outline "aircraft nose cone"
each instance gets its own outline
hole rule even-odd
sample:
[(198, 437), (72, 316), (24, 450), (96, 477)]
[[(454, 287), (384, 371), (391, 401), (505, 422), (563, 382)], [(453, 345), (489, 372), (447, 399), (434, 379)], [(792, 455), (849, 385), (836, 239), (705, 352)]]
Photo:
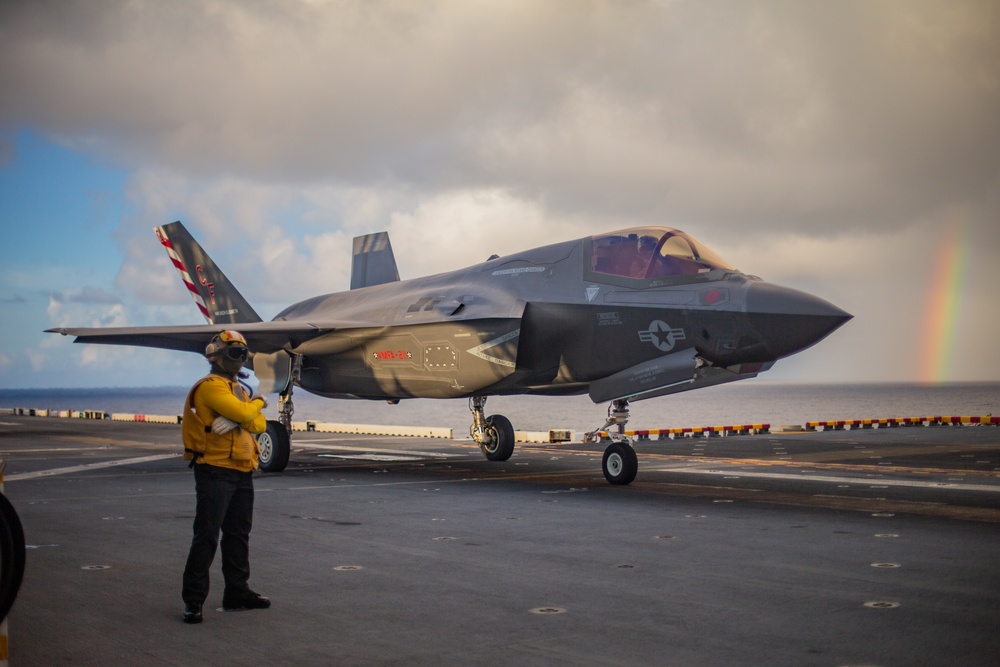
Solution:
[(825, 300), (801, 291), (767, 283), (755, 283), (747, 290), (746, 309), (751, 324), (761, 337), (761, 341), (775, 360), (798, 352), (820, 341), (852, 318), (853, 316)]

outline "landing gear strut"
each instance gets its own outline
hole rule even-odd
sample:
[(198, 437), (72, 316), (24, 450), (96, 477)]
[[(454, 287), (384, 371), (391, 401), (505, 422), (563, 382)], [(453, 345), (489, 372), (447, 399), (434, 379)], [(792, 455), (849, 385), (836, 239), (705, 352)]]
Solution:
[(509, 420), (501, 415), (492, 415), (486, 419), (484, 411), (487, 397), (483, 396), (470, 397), (469, 408), (473, 416), (473, 421), (470, 431), (471, 438), (479, 445), (482, 452), (487, 459), (493, 461), (507, 461), (513, 453), (515, 441), (514, 429)]
[(260, 452), (259, 459), (259, 469), (266, 472), (281, 472), (286, 468), (290, 454), (290, 438), (292, 418), (294, 411), (294, 405), (292, 399), (293, 387), (299, 379), (301, 373), (302, 359), (301, 355), (293, 355), (290, 377), (286, 389), (280, 393), (278, 406), (279, 420), (268, 420), (266, 431), (258, 435), (257, 441)]
[[(629, 403), (627, 399), (620, 399), (612, 402), (608, 410), (608, 418), (605, 424), (597, 430), (584, 435), (584, 442), (595, 444), (601, 442), (601, 432), (607, 431), (611, 443), (607, 447), (602, 458), (602, 470), (607, 481), (612, 484), (619, 485), (626, 485), (632, 482), (637, 474), (638, 464), (637, 457), (630, 438), (625, 435), (625, 425), (629, 418)], [(617, 433), (606, 430), (613, 425), (617, 427)]]

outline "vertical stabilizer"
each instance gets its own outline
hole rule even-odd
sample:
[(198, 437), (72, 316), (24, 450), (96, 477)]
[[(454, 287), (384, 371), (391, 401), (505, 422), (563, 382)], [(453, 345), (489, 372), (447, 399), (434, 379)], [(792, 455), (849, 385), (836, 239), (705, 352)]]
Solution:
[(180, 221), (155, 228), (156, 234), (196, 304), (209, 324), (232, 324), (258, 322), (262, 320)]
[(354, 289), (387, 283), (399, 281), (399, 275), (387, 231), (357, 237), (353, 238), (353, 250), (351, 284), (349, 288)]

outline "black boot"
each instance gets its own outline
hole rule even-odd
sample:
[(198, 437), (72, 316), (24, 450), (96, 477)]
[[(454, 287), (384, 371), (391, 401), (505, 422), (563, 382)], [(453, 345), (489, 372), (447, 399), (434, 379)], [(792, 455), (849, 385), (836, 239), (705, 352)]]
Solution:
[(202, 610), (202, 605), (186, 604), (183, 613), (183, 622), (190, 624), (194, 624), (201, 623), (203, 619)]
[(223, 595), (223, 609), (226, 611), (233, 611), (255, 609), (265, 609), (270, 607), (271, 603), (269, 598), (260, 595), (250, 590), (238, 597)]

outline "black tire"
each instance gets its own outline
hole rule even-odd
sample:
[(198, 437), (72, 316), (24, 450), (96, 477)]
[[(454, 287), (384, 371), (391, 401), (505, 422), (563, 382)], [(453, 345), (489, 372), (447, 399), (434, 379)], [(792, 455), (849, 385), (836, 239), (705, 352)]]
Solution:
[(265, 472), (280, 472), (285, 469), (289, 460), (290, 450), (290, 437), (284, 425), (275, 420), (267, 420), (267, 430), (257, 436), (257, 442), (260, 450), (259, 469)]
[(507, 418), (501, 415), (492, 415), (486, 419), (486, 432), (491, 438), (490, 445), (480, 444), (481, 451), (486, 458), (491, 461), (507, 461), (514, 452), (515, 438), (513, 426)]
[(610, 483), (616, 485), (627, 485), (635, 479), (638, 468), (638, 460), (634, 449), (626, 443), (620, 442), (612, 442), (605, 450), (602, 461), (602, 467), (605, 478)]
[(16, 598), (23, 579), (26, 557), (23, 529), (18, 516), (12, 505), (4, 495), (0, 493), (0, 622), (6, 617)]

